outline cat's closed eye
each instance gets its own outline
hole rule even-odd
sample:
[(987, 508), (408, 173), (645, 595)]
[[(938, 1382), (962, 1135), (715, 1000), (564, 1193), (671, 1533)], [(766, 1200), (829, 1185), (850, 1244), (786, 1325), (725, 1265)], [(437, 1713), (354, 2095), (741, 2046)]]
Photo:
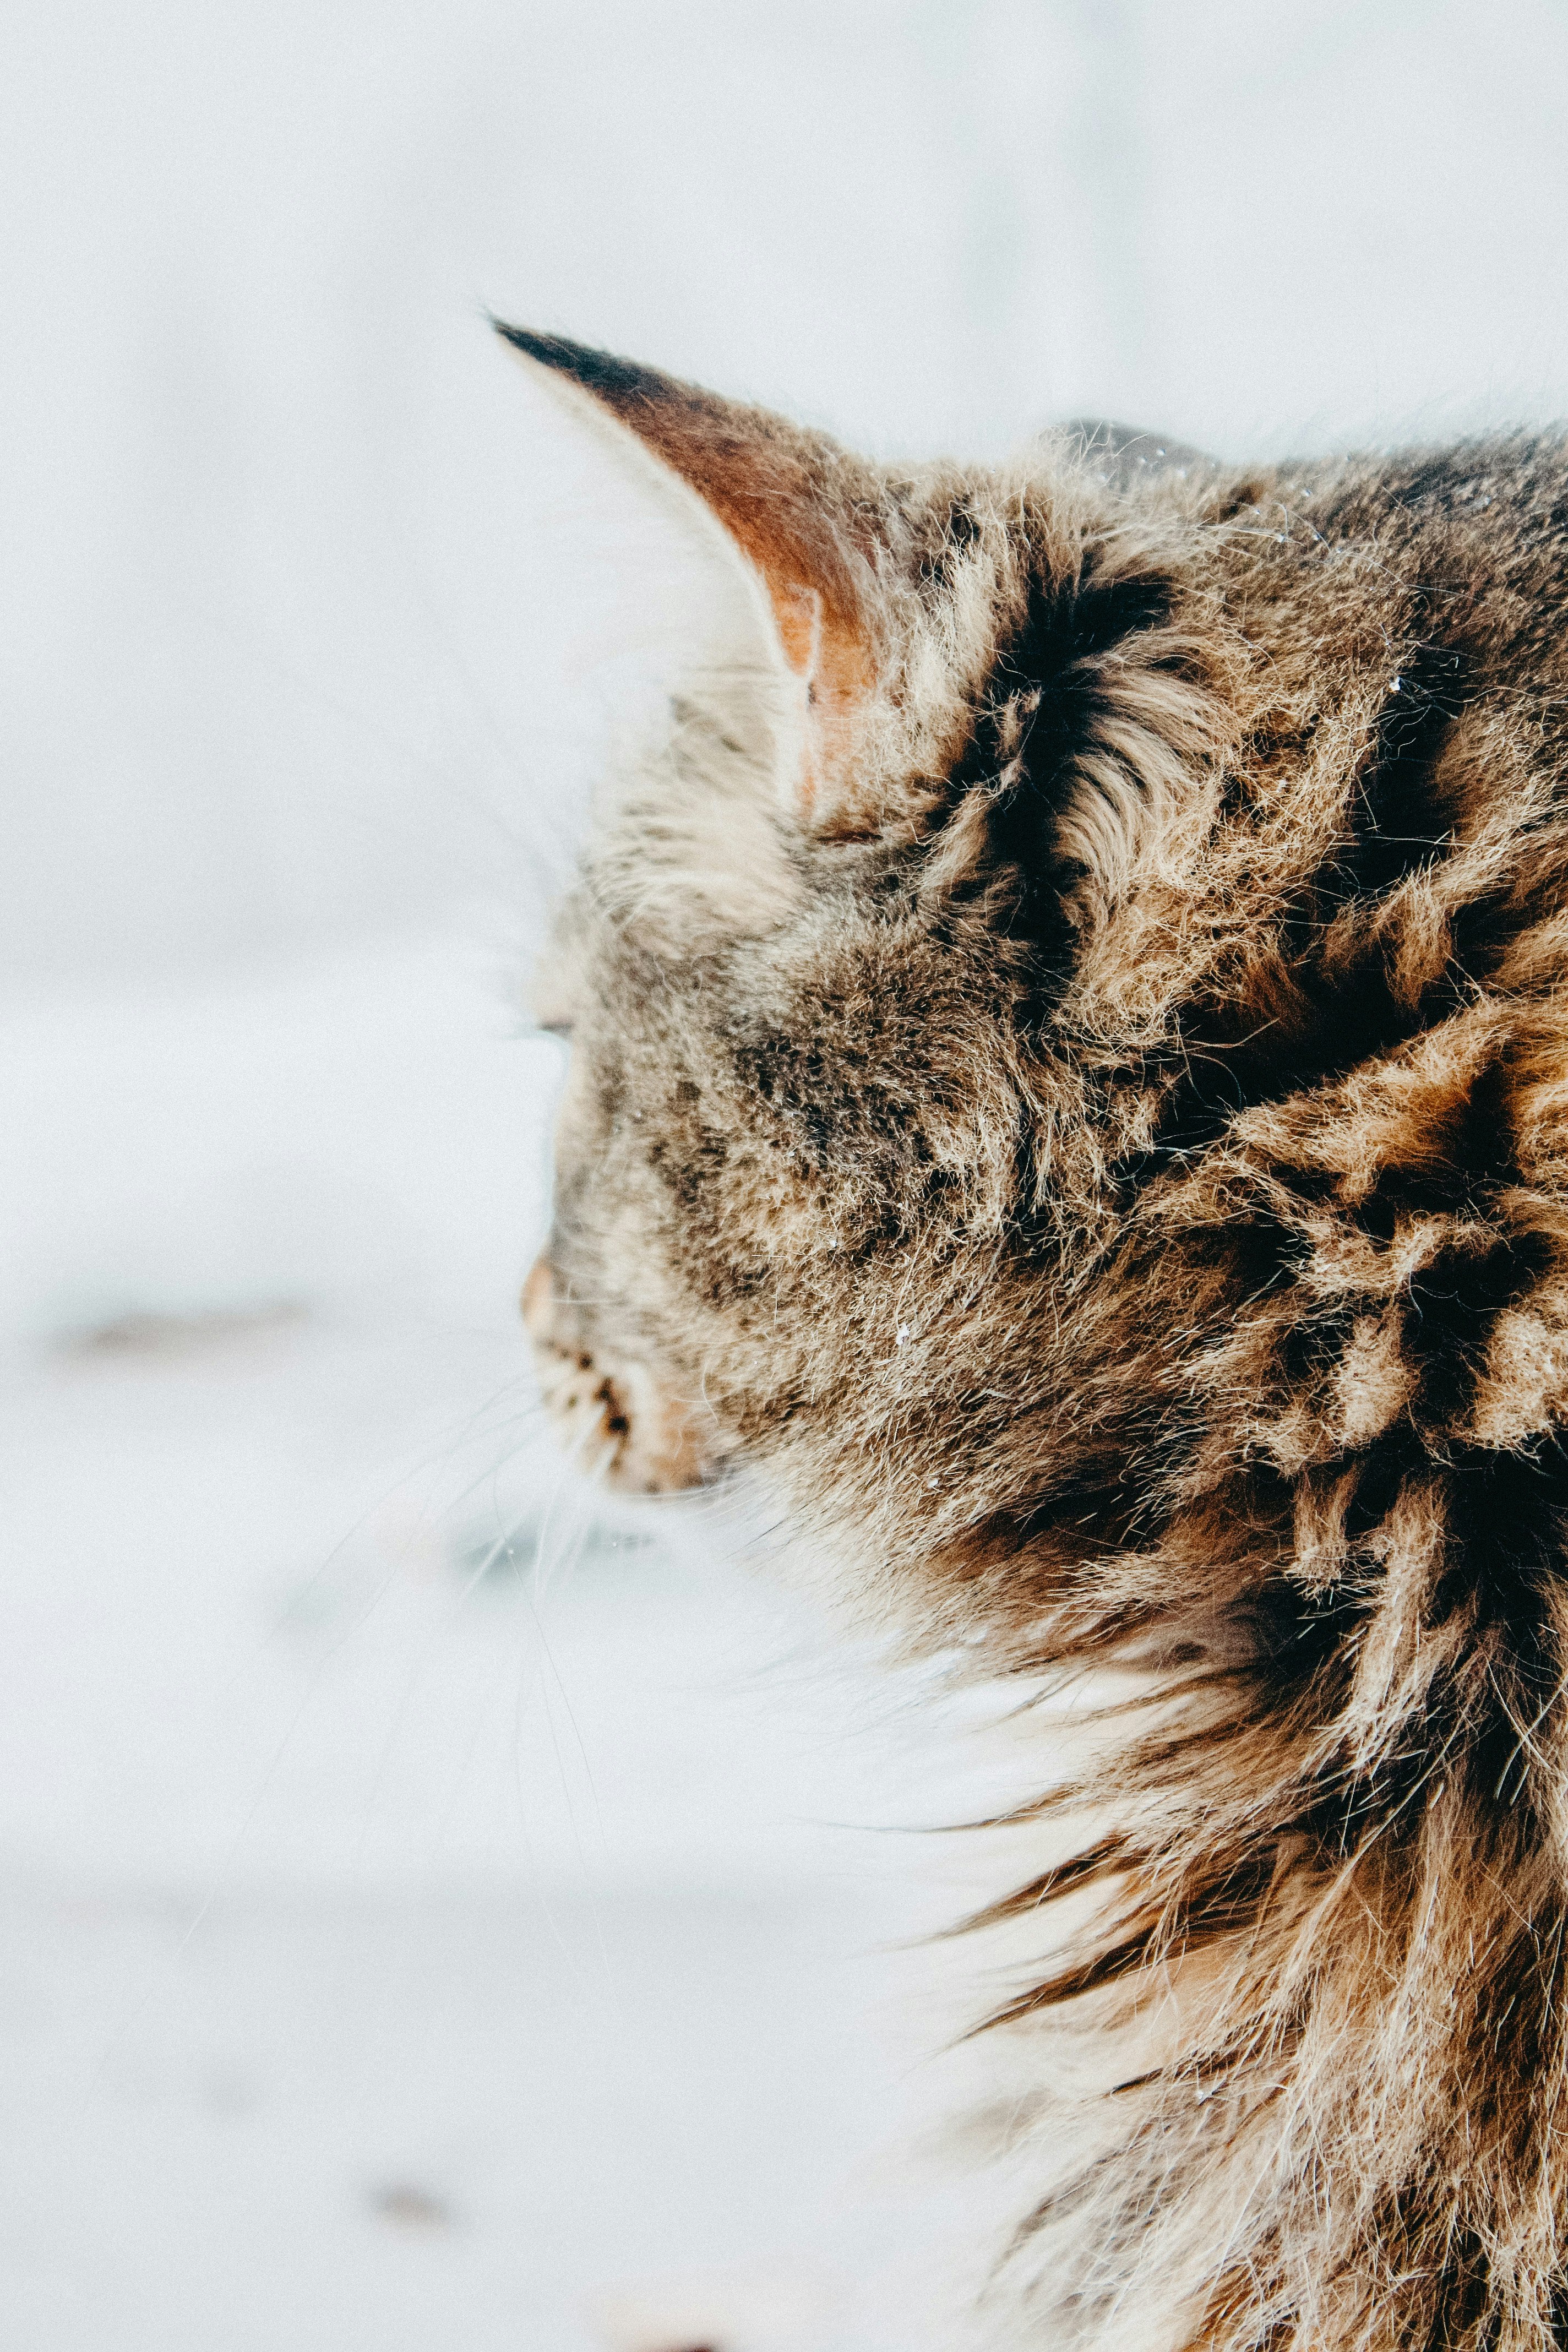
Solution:
[(534, 971), (528, 999), (536, 1032), (569, 1039), (574, 1026), (574, 1003), (566, 971), (558, 960), (547, 960)]

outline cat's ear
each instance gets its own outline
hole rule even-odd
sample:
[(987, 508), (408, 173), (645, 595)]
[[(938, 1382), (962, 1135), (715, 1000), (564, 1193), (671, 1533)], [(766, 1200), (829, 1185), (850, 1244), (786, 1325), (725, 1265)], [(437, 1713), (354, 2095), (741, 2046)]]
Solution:
[(786, 814), (809, 829), (831, 827), (847, 795), (859, 737), (876, 677), (873, 614), (875, 495), (870, 470), (826, 438), (760, 409), (739, 404), (642, 365), (569, 340), (496, 322), (505, 341), (637, 445), (698, 497), (763, 592), (762, 612), (773, 656), (799, 696), (798, 757), (790, 757), (779, 782)]

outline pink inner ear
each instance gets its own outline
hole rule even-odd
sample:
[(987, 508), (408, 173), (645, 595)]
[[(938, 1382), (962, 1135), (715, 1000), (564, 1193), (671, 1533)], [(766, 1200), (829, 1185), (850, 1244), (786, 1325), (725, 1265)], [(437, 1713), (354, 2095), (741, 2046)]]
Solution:
[(805, 759), (792, 814), (804, 825), (826, 825), (840, 812), (852, 762), (858, 711), (874, 681), (868, 651), (861, 636), (828, 607), (819, 591), (764, 572), (764, 578), (784, 655), (792, 669), (806, 683), (809, 698)]
[(769, 580), (769, 593), (785, 656), (795, 672), (810, 683), (814, 681), (820, 664), (823, 633), (823, 601), (820, 592), (803, 584)]
[(565, 375), (588, 393), (699, 493), (758, 570), (770, 597), (785, 659), (808, 688), (807, 751), (792, 813), (799, 822), (821, 827), (846, 824), (860, 715), (876, 679), (860, 589), (859, 561), (874, 551), (877, 485), (874, 474), (824, 437), (619, 357), (534, 331), (505, 326), (503, 335), (535, 362)]

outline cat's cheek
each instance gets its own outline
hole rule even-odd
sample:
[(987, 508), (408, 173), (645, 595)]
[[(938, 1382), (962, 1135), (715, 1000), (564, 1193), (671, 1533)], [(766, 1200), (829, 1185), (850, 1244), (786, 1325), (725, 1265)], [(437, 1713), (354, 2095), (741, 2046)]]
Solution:
[(703, 1417), (692, 1411), (684, 1401), (662, 1388), (644, 1368), (630, 1364), (620, 1369), (610, 1382), (626, 1426), (624, 1444), (605, 1472), (605, 1481), (614, 1490), (629, 1495), (666, 1495), (689, 1491), (705, 1485), (715, 1475), (716, 1465), (705, 1449), (701, 1433)]

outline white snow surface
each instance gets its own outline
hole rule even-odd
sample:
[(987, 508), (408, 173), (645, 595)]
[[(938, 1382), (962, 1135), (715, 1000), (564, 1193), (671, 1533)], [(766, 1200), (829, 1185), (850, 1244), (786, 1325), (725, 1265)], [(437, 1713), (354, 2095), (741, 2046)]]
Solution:
[(576, 1491), (543, 1440), (512, 1301), (542, 1213), (543, 1139), (562, 1049), (521, 1030), (501, 968), (465, 938), (382, 942), (176, 988), (16, 1000), (0, 1022), (6, 1129), (5, 1567), (0, 1596), (0, 2300), (7, 2340), (47, 2352), (464, 2346), (910, 2345), (932, 2311), (931, 2183), (902, 2213), (889, 2167), (934, 2111), (921, 2057), (952, 2024), (888, 1945), (961, 1907), (961, 1879), (893, 1826), (952, 1819), (957, 1786), (931, 1777), (889, 1693), (831, 1659), (826, 1632), (759, 1563), (722, 1559), (713, 1530), (681, 1515), (616, 1514)]
[(542, 1229), (558, 1047), (526, 1033), (524, 976), (595, 777), (613, 772), (687, 667), (734, 644), (731, 585), (494, 345), (486, 306), (795, 412), (882, 455), (1004, 452), (1054, 416), (1110, 415), (1237, 456), (1416, 436), (1568, 411), (1567, 17), (1560, 7), (1057, 0), (805, 0), (784, 11), (668, 0), (444, 0), (442, 6), (13, 0), (0, 41), (1, 265), (0, 1409), (0, 2344), (35, 2352), (952, 2352), (956, 2209), (910, 2163), (948, 2094), (922, 2056), (985, 2002), (895, 1947), (1005, 1882), (983, 1843), (898, 1834), (1021, 1790), (1042, 1759), (941, 1727), (924, 1685), (880, 1680), (773, 1580), (769, 1546), (681, 1514), (617, 1518), (571, 1490), (539, 1427), (514, 1299)]

